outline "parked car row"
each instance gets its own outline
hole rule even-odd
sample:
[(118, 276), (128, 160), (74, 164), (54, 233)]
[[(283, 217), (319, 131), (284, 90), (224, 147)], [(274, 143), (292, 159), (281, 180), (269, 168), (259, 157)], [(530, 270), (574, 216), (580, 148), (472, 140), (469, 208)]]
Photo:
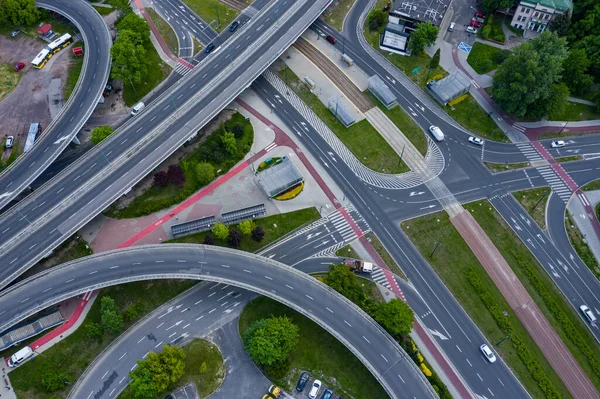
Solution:
[[(322, 386), (322, 382), (316, 378), (312, 383), (308, 389), (307, 395), (311, 399), (334, 399), (334, 391), (328, 387), (323, 390), (320, 396), (319, 396)], [(309, 381), (310, 377), (308, 373), (303, 372), (300, 376), (298, 381), (296, 385), (296, 391), (301, 393), (305, 389)], [(337, 399), (344, 399), (340, 396), (337, 396)]]

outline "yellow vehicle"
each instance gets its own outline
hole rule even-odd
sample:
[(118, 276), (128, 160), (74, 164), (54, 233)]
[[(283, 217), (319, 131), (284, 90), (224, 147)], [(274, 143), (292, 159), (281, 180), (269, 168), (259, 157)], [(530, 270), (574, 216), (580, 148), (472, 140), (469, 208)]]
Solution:
[(266, 394), (261, 398), (264, 399), (274, 399), (271, 395), (267, 394)]
[(274, 385), (271, 385), (269, 388), (268, 392), (276, 398), (279, 398), (281, 394), (282, 390), (278, 387)]

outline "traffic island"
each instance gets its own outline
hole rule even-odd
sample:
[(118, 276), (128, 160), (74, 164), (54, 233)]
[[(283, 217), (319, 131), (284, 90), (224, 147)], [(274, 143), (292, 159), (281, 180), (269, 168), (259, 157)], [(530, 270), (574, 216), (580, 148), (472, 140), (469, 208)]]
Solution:
[(513, 192), (512, 194), (515, 198), (542, 229), (546, 229), (546, 207), (551, 191), (550, 187), (541, 187)]

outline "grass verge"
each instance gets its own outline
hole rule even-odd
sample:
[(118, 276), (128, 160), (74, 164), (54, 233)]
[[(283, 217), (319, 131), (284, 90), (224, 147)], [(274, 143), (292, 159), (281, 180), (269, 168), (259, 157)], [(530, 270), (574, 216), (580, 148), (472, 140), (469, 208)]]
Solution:
[[(84, 56), (74, 56), (72, 50), (69, 55), (70, 59), (68, 66), (67, 76), (65, 85), (63, 87), (63, 101), (67, 101), (75, 88), (80, 76), (83, 64)], [(85, 53), (85, 42), (79, 42), (73, 47), (82, 47)]]
[(105, 16), (110, 14), (115, 11), (117, 10), (115, 8), (109, 7), (93, 6), (96, 11), (102, 16)]
[(389, 110), (384, 106), (381, 103), (377, 98), (367, 91), (366, 93), (371, 99), (402, 132), (415, 147), (423, 156), (426, 156), (428, 148), (428, 142), (425, 133), (413, 119), (399, 106), (397, 106)]
[(488, 201), (480, 201), (465, 205), (493, 242), (552, 326), (568, 349), (596, 387), (600, 387), (600, 349), (595, 343), (595, 339), (581, 318), (566, 300), (561, 292), (545, 270), (525, 245)]
[(578, 255), (595, 276), (600, 279), (600, 266), (590, 249), (585, 238), (573, 220), (568, 210), (565, 215), (565, 228), (571, 244), (577, 253)]
[(146, 12), (147, 11), (152, 21), (157, 28), (162, 38), (164, 39), (172, 54), (176, 56), (178, 55), (178, 46), (179, 46), (176, 34), (171, 27), (154, 9), (150, 8), (146, 8)]
[(466, 99), (457, 104), (452, 107), (448, 106), (443, 107), (444, 111), (448, 113), (451, 117), (464, 127), (484, 138), (495, 141), (505, 142), (509, 142), (502, 130), (496, 125), (493, 119), (489, 117), (487, 113), (476, 101), (470, 94)]
[(238, 12), (227, 6), (217, 0), (184, 0), (185, 3), (201, 18), (214, 29), (219, 32), (228, 27), (233, 20), (237, 17)]
[(144, 46), (146, 53), (146, 57), (148, 61), (148, 74), (142, 83), (132, 85), (130, 82), (123, 82), (123, 99), (126, 105), (130, 107), (134, 105), (138, 102), (168, 76), (172, 69), (170, 66), (163, 62), (150, 40), (147, 40)]
[[(119, 209), (114, 206), (105, 213), (111, 217), (120, 219), (125, 218), (131, 218), (148, 215), (176, 204), (184, 200), (203, 187), (198, 178), (196, 171), (196, 166), (200, 161), (212, 163), (215, 173), (220, 170), (219, 174), (225, 174), (242, 159), (250, 149), (254, 138), (254, 132), (251, 123), (245, 121), (245, 117), (238, 113), (234, 113), (231, 118), (210, 135), (192, 152), (183, 157), (179, 163), (185, 177), (184, 183), (181, 187), (171, 183), (165, 187), (153, 185), (138, 196), (125, 208)], [(224, 131), (232, 131), (233, 127), (240, 124), (244, 125), (244, 134), (236, 140), (236, 152), (233, 156), (223, 148), (221, 137)], [(205, 139), (202, 137), (195, 140)]]
[[(502, 26), (504, 15), (502, 14), (493, 14), (488, 16), (483, 25), (479, 30), (478, 35), (485, 39), (489, 39), (497, 42), (504, 43), (506, 39)], [(484, 37), (484, 33), (486, 33), (487, 37)]]
[(516, 191), (512, 193), (515, 198), (542, 229), (546, 229), (545, 218), (545, 214), (548, 197), (551, 191), (550, 187), (540, 187), (526, 190)]
[(359, 398), (388, 398), (387, 394), (373, 376), (355, 356), (335, 338), (309, 319), (282, 304), (265, 297), (259, 297), (248, 304), (243, 310), (239, 320), (239, 330), (242, 334), (254, 321), (272, 316), (278, 316), (287, 315), (299, 328), (299, 342), (290, 357), (292, 371), (284, 379), (272, 381), (290, 392), (293, 388), (301, 371), (308, 371), (312, 377), (321, 379), (325, 385), (330, 386), (341, 396)]
[(588, 183), (582, 187), (580, 188), (584, 191), (589, 191), (600, 190), (600, 179), (596, 180), (595, 180)]
[(500, 172), (517, 169), (521, 169), (526, 168), (531, 166), (530, 162), (512, 163), (497, 163), (487, 162), (483, 161), (484, 165), (493, 173)]
[(325, 21), (336, 29), (341, 32), (343, 26), (343, 22), (346, 16), (349, 12), (356, 0), (335, 0), (325, 11), (323, 14)]
[(585, 104), (575, 102), (567, 101), (566, 105), (561, 112), (557, 113), (553, 113), (548, 116), (548, 120), (553, 121), (582, 121), (600, 119), (600, 113), (596, 109), (596, 107)]
[(286, 65), (277, 72), (282, 80), (287, 80), (288, 85), (304, 102), (332, 131), (357, 158), (361, 162), (370, 169), (384, 173), (394, 174), (407, 172), (409, 169), (394, 150), (367, 120), (362, 120), (347, 128), (339, 122), (335, 116), (321, 101), (316, 94), (311, 93), (306, 85)]
[(367, 239), (376, 251), (393, 273), (399, 276), (405, 280), (407, 280), (407, 278), (398, 265), (385, 248), (381, 242), (378, 238), (373, 232), (369, 232), (366, 236)]
[(335, 255), (339, 257), (346, 258), (360, 259), (358, 254), (355, 251), (350, 245), (346, 245), (345, 247), (341, 248), (336, 251)]
[(582, 160), (583, 158), (582, 156), (578, 155), (575, 155), (571, 156), (566, 156), (562, 157), (554, 158), (556, 162), (561, 163), (569, 162), (574, 161)]
[[(205, 398), (214, 392), (221, 384), (225, 375), (225, 367), (222, 355), (216, 345), (208, 341), (201, 339), (194, 339), (189, 343), (182, 347), (182, 349), (186, 356), (185, 361), (185, 373), (179, 380), (167, 388), (167, 390), (155, 397), (155, 399), (164, 398), (166, 394), (192, 382), (197, 387), (200, 398)], [(134, 393), (128, 386), (118, 397), (120, 399), (136, 399)], [(206, 362), (206, 370), (200, 374), (200, 366)]]
[[(498, 342), (507, 335), (498, 325), (493, 315), (467, 277), (467, 273), (472, 270), (480, 280), (500, 311), (509, 311), (505, 318), (513, 327), (514, 331), (513, 335), (518, 335), (528, 348), (534, 358), (530, 360), (539, 364), (543, 372), (564, 397), (571, 397), (559, 378), (550, 366), (537, 346), (529, 336), (514, 313), (510, 311), (510, 307), (460, 235), (451, 223), (446, 212), (438, 212), (433, 214), (406, 221), (401, 224), (402, 229), (431, 265), (465, 310), (490, 342)], [(521, 358), (512, 340), (494, 348), (509, 366), (527, 390), (533, 397), (540, 398), (545, 396), (526, 364)], [(432, 258), (430, 255), (437, 241), (441, 243)]]
[[(248, 235), (243, 237), (241, 245), (238, 249), (248, 252), (255, 252), (268, 245), (299, 227), (317, 220), (320, 218), (318, 210), (314, 208), (307, 208), (287, 213), (270, 216), (254, 220), (256, 225), (263, 227), (265, 234), (263, 240), (260, 242), (253, 241)], [(167, 243), (190, 243), (199, 244), (204, 242), (204, 238), (208, 232), (203, 232), (167, 241)], [(226, 240), (221, 241), (215, 238), (215, 245), (222, 246), (227, 246)]]
[(499, 64), (498, 59), (498, 54), (504, 51), (506, 51), (510, 54), (509, 50), (504, 50), (479, 42), (475, 42), (467, 58), (467, 61), (478, 74), (485, 74), (497, 68)]
[(575, 132), (564, 131), (562, 132), (544, 132), (539, 135), (537, 139), (540, 140), (550, 139), (555, 138), (567, 138), (575, 136), (582, 136), (590, 134), (596, 134), (600, 133), (600, 131)]
[(14, 90), (18, 84), (21, 78), (23, 72), (15, 72), (13, 68), (15, 65), (4, 64), (0, 64), (0, 101), (7, 97)]
[[(49, 370), (55, 370), (63, 372), (68, 376), (68, 382), (73, 385), (88, 366), (102, 350), (113, 342), (120, 334), (106, 332), (100, 339), (87, 337), (86, 328), (79, 328), (72, 334), (45, 351), (42, 355), (11, 372), (11, 382), (18, 397), (28, 399), (49, 399), (59, 397), (66, 397), (71, 385), (51, 393), (45, 390), (40, 382), (44, 373)], [(133, 305), (139, 310), (136, 318), (124, 322), (124, 330), (133, 324), (146, 314), (192, 286), (196, 281), (166, 280), (155, 280), (130, 283), (111, 287), (102, 290), (100, 296), (107, 295), (112, 297), (121, 312)], [(100, 321), (100, 297), (92, 306), (83, 324)]]

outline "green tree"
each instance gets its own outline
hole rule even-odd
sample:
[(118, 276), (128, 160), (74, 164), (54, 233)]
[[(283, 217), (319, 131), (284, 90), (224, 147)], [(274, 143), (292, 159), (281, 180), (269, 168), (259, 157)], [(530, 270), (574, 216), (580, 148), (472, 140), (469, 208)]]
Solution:
[(196, 165), (196, 175), (199, 183), (203, 186), (208, 184), (214, 180), (215, 176), (215, 170), (212, 164), (205, 162), (201, 162)]
[(242, 240), (242, 234), (239, 230), (234, 228), (230, 230), (229, 234), (227, 237), (227, 244), (231, 247), (236, 248), (240, 247)]
[(389, 302), (380, 303), (376, 311), (374, 312), (373, 317), (387, 332), (394, 336), (407, 336), (410, 332), (412, 328), (414, 319), (414, 313), (407, 303), (399, 299), (393, 299)]
[(90, 338), (99, 338), (103, 336), (104, 331), (102, 327), (99, 323), (93, 322), (89, 322), (85, 325), (86, 329), (86, 333), (89, 339)]
[(56, 368), (50, 368), (52, 369), (47, 369), (41, 372), (41, 383), (44, 388), (49, 392), (54, 392), (64, 388), (69, 380), (69, 376), (63, 371)]
[(411, 51), (413, 55), (419, 56), (423, 52), (424, 48), (433, 45), (436, 41), (439, 30), (439, 27), (434, 25), (429, 22), (424, 23), (419, 23), (416, 28), (412, 33), (409, 39), (408, 43), (408, 47)]
[(239, 223), (238, 226), (239, 229), (243, 235), (250, 235), (256, 226), (253, 220), (247, 220)]
[(259, 364), (267, 366), (285, 360), (296, 345), (298, 341), (299, 328), (286, 316), (272, 316), (272, 317), (255, 321), (246, 331), (243, 338), (245, 348), (254, 361)]
[(482, 8), (485, 12), (490, 13), (491, 13), (498, 9), (504, 9), (512, 7), (514, 4), (514, 0), (482, 0)]
[(439, 47), (434, 54), (432, 58), (430, 63), (430, 67), (432, 70), (438, 67), (440, 62), (441, 50)]
[(117, 307), (115, 302), (113, 298), (107, 295), (106, 295), (101, 298), (101, 313), (104, 313), (108, 311), (117, 311)]
[(182, 349), (173, 346), (165, 345), (162, 351), (158, 353), (151, 352), (145, 359), (137, 361), (138, 367), (128, 375), (132, 378), (131, 387), (136, 397), (143, 398), (151, 398), (164, 391), (172, 384), (178, 381), (185, 374), (185, 354)]
[(570, 13), (566, 12), (568, 13), (554, 15), (549, 25), (549, 29), (554, 32), (560, 37), (564, 37), (567, 35), (568, 31), (571, 21)]
[(385, 24), (386, 18), (386, 16), (384, 12), (380, 9), (373, 9), (375, 10), (371, 11), (368, 17), (368, 25), (370, 30), (375, 31), (376, 31)]
[(150, 40), (150, 29), (145, 19), (133, 13), (128, 13), (117, 23), (117, 27), (120, 35), (126, 30), (134, 33), (136, 36), (131, 36), (130, 40), (134, 40), (133, 43), (137, 45), (142, 43), (142, 45)]
[(40, 11), (36, 8), (36, 4), (35, 0), (3, 0), (2, 8), (4, 16), (7, 19), (14, 25), (31, 25), (38, 21), (40, 17)]
[(557, 92), (555, 86), (562, 78), (563, 63), (567, 55), (566, 40), (549, 31), (544, 31), (541, 35), (518, 46), (513, 50), (513, 54), (502, 63), (494, 76), (493, 91), (493, 98), (503, 109), (520, 117), (528, 116), (533, 118), (542, 117), (548, 113), (550, 106), (550, 97)]
[(238, 139), (242, 138), (245, 132), (245, 128), (244, 124), (240, 123), (236, 123), (231, 127), (231, 131), (234, 135), (236, 139)]
[(252, 234), (251, 236), (252, 240), (253, 240), (257, 242), (261, 242), (263, 240), (265, 233), (265, 232), (263, 228), (264, 227), (258, 226), (252, 230)]
[(118, 13), (122, 16), (132, 11), (130, 6), (129, 3), (130, 0), (111, 0), (111, 5), (116, 8), (120, 12)]
[(224, 240), (228, 237), (229, 233), (229, 227), (223, 224), (217, 223), (216, 223), (211, 230), (215, 237), (220, 240)]
[(146, 58), (146, 51), (142, 44), (134, 44), (138, 39), (138, 34), (128, 30), (119, 31), (119, 35), (111, 48), (111, 55), (113, 59), (111, 70), (111, 76), (116, 79), (126, 82), (140, 84), (146, 76), (148, 72), (147, 68), (148, 62)]
[(103, 125), (105, 126), (100, 126), (93, 129), (92, 132), (90, 140), (94, 145), (98, 144), (111, 134), (112, 134), (114, 130), (111, 126)]
[(584, 50), (582, 49), (571, 49), (563, 63), (563, 81), (567, 86), (570, 92), (577, 94), (586, 94), (590, 90), (593, 83), (592, 77), (586, 73), (590, 66), (590, 63)]
[(123, 319), (121, 315), (114, 310), (109, 310), (101, 314), (101, 322), (104, 329), (110, 331), (114, 333), (119, 332), (123, 327)]
[(226, 132), (221, 135), (221, 141), (226, 151), (230, 156), (234, 156), (236, 154), (237, 150), (237, 143), (234, 134), (229, 132)]
[(367, 303), (367, 297), (362, 287), (358, 277), (344, 264), (338, 264), (336, 265), (331, 265), (327, 274), (324, 279), (324, 283), (326, 284), (362, 308)]

